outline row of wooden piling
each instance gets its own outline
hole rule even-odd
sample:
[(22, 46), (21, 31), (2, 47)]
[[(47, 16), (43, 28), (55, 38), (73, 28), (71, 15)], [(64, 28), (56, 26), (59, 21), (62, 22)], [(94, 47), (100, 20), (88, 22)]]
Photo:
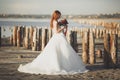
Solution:
[(82, 58), (84, 63), (88, 63), (93, 64), (95, 63), (95, 41), (93, 32), (84, 32), (82, 44), (83, 53), (82, 54)]
[[(111, 67), (115, 67), (118, 61), (118, 56), (117, 58), (118, 52), (118, 34), (113, 33), (111, 34), (107, 33), (105, 34), (104, 35), (104, 39), (103, 37), (104, 45), (104, 57), (103, 55), (104, 60), (104, 64), (106, 68)], [(83, 49), (82, 54), (82, 58), (84, 63), (88, 63), (93, 64), (96, 62), (96, 58), (95, 47), (95, 37), (94, 39), (95, 35), (92, 31), (85, 31), (83, 36), (82, 47), (82, 51)], [(102, 52), (99, 52), (102, 50), (97, 50), (99, 51), (98, 54), (100, 58), (102, 56)]]
[(106, 34), (104, 38), (104, 64), (106, 68), (112, 67), (116, 67), (116, 65), (118, 61), (118, 35), (117, 34), (113, 34), (109, 35), (111, 34)]
[[(105, 29), (101, 30), (102, 32), (98, 29), (84, 29), (80, 30), (82, 31), (81, 35), (82, 39), (82, 58), (84, 63), (86, 63), (95, 64), (96, 60), (95, 47), (95, 38), (101, 38), (101, 36), (104, 40), (104, 61), (105, 65), (107, 65), (108, 67), (108, 63), (110, 63), (109, 65), (110, 65), (112, 61), (114, 65), (115, 64), (117, 63), (117, 57), (118, 41), (117, 43), (118, 39), (118, 31), (116, 30), (109, 30)], [(14, 27), (13, 30), (13, 39), (11, 39), (13, 43), (13, 45), (18, 47), (23, 46), (27, 49), (30, 49), (30, 47), (33, 51), (38, 50), (43, 50), (45, 46), (49, 40), (51, 38), (52, 34), (51, 30), (47, 28), (43, 28), (29, 27)], [(68, 41), (72, 46), (75, 50), (76, 52), (77, 50), (77, 37), (78, 33), (80, 33), (79, 29), (74, 29), (76, 28), (69, 30), (68, 29), (68, 33), (66, 37), (67, 37)], [(110, 38), (106, 37), (106, 35), (110, 35)], [(111, 60), (110, 62), (109, 61), (109, 56)], [(111, 48), (106, 48), (109, 47)], [(97, 37), (96, 36), (97, 34)]]
[[(10, 38), (10, 43), (13, 44), (13, 45), (18, 47), (23, 46), (27, 49), (31, 49), (35, 51), (36, 50), (43, 50), (45, 46), (51, 37), (52, 35), (52, 31), (48, 28), (44, 28), (28, 27), (17, 27), (19, 26), (13, 28), (13, 33), (11, 37)], [(109, 34), (113, 33), (117, 34), (120, 33), (120, 31), (114, 30), (98, 29), (96, 29), (92, 28), (94, 29), (82, 28), (72, 28), (74, 29), (69, 29), (67, 34), (66, 36), (68, 40), (68, 41), (77, 52), (77, 43), (78, 35), (82, 36), (80, 37), (85, 37), (84, 34), (84, 32), (89, 31), (93, 33), (94, 34), (94, 38), (103, 38), (106, 33), (111, 33)], [(120, 37), (120, 34), (119, 35)]]
[[(95, 45), (95, 39), (98, 38), (103, 38), (104, 48), (104, 65), (107, 67), (111, 66), (116, 65), (118, 60), (117, 56), (118, 50), (118, 37), (120, 37), (120, 31), (116, 29), (98, 29), (92, 28), (94, 29), (82, 28), (78, 28), (74, 27), (74, 28), (68, 30), (66, 37), (67, 37), (68, 41), (72, 46), (75, 50), (76, 52), (77, 50), (77, 39), (79, 34), (82, 38), (82, 58), (84, 63), (88, 63), (93, 64), (96, 62)], [(27, 49), (32, 49), (34, 51), (39, 50), (43, 50), (45, 46), (51, 37), (52, 35), (52, 31), (48, 28), (34, 27), (30, 26), (32, 27), (15, 26), (13, 29), (13, 33), (10, 38), (10, 41), (12, 45), (19, 47), (23, 46), (24, 47)], [(100, 52), (98, 53), (103, 53), (101, 52)], [(0, 28), (1, 30), (1, 26)]]
[(95, 35), (95, 38), (100, 39), (98, 38), (103, 38), (106, 33), (112, 34), (115, 33), (113, 34), (118, 34), (118, 37), (120, 37), (120, 30), (118, 29), (112, 29), (100, 28), (102, 29), (96, 28), (75, 28), (75, 32), (76, 30), (77, 32), (80, 36), (84, 36), (83, 35), (84, 32), (89, 30), (93, 32), (94, 35), (95, 33), (94, 37)]
[(93, 20), (86, 19), (80, 20), (82, 19), (78, 20), (74, 20), (80, 23), (81, 24), (86, 24), (94, 26), (98, 27), (96, 26), (102, 26), (106, 28), (112, 29), (116, 29), (120, 28), (120, 24), (116, 22), (107, 22), (103, 20), (95, 20), (91, 19)]
[(43, 50), (45, 46), (51, 37), (52, 35), (51, 30), (47, 29), (48, 28), (43, 28), (29, 27), (21, 27), (17, 26), (13, 28), (13, 33), (10, 38), (10, 43), (15, 46), (20, 47), (22, 46), (26, 48), (27, 49), (32, 49), (34, 51), (38, 51), (36, 50), (40, 51), (38, 50)]

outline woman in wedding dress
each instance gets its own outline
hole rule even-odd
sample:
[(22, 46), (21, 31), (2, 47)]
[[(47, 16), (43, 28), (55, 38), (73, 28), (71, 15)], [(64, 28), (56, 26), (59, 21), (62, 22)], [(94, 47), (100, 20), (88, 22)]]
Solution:
[(58, 10), (55, 10), (52, 16), (51, 21), (51, 25), (50, 25), (52, 29), (53, 33), (53, 35), (44, 49), (33, 61), (24, 65), (21, 64), (18, 69), (18, 71), (26, 73), (36, 74), (40, 74), (55, 75), (62, 74), (60, 75), (69, 74), (84, 73), (88, 71), (85, 67), (85, 66), (82, 61), (78, 54), (74, 51), (70, 44), (68, 43), (64, 33), (63, 32), (64, 29), (66, 29), (65, 34), (67, 30), (67, 27), (63, 27), (61, 28), (58, 23), (58, 19), (60, 18), (61, 14)]

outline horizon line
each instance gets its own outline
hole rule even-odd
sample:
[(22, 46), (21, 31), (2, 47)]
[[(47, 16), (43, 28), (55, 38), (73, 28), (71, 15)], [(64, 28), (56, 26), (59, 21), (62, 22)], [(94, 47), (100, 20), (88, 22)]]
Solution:
[[(120, 14), (120, 12), (114, 12), (112, 13), (96, 13), (84, 14), (83, 13), (77, 14), (61, 14), (64, 15), (95, 15), (106, 14), (110, 15), (108, 14)], [(0, 13), (1, 16), (1, 14), (4, 15), (52, 15), (50, 14), (42, 14), (44, 13), (40, 14), (33, 14), (21, 13)]]

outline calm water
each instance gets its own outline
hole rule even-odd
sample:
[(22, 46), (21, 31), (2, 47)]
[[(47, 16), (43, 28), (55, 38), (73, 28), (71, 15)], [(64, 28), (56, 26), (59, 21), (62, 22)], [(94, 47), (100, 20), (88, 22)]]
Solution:
[[(50, 23), (50, 19), (25, 19), (21, 18), (23, 19), (18, 18), (20, 19), (16, 18), (18, 19), (10, 18), (0, 18), (0, 25), (2, 28), (2, 37), (7, 37), (11, 36), (12, 32), (12, 30), (13, 26), (17, 26), (15, 25), (20, 26), (24, 26), (31, 27), (29, 26), (43, 27), (49, 27)], [(67, 25), (70, 27), (84, 27), (82, 28), (87, 27), (91, 27), (87, 25), (80, 24), (71, 20), (68, 20), (69, 24)]]
[[(45, 27), (49, 27), (50, 21), (50, 19), (13, 19), (9, 18), (11, 19), (0, 18), (0, 26), (6, 26), (4, 27), (9, 26), (13, 26), (18, 25), (22, 26), (20, 25), (25, 26), (32, 26)], [(76, 27), (74, 26), (78, 27), (82, 27), (84, 25), (81, 25), (78, 23), (71, 20), (68, 20), (69, 24), (68, 23), (69, 27)]]
[[(15, 25), (22, 26), (28, 26), (29, 28), (29, 26), (44, 27), (49, 27), (50, 21), (50, 19), (25, 19), (21, 18), (23, 19), (19, 18), (14, 19), (16, 18), (0, 18), (0, 25), (2, 28), (2, 37), (7, 37), (11, 35), (12, 34), (12, 30), (13, 26), (17, 26)], [(93, 28), (96, 26), (84, 25), (86, 24), (81, 24), (72, 20), (70, 20), (68, 19), (69, 24), (68, 25), (69, 27), (73, 27), (88, 28)], [(120, 20), (115, 20), (117, 21), (113, 20), (107, 20), (105, 21), (113, 22), (114, 21), (120, 23)], [(102, 26), (98, 27), (98, 28), (102, 28), (100, 27)]]

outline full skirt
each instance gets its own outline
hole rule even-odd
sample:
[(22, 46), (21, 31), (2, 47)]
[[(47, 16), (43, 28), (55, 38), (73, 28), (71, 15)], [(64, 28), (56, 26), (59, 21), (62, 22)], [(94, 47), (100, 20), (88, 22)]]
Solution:
[(18, 71), (26, 73), (36, 74), (40, 74), (55, 75), (62, 74), (60, 75), (69, 74), (84, 73), (88, 71), (85, 67), (85, 65), (83, 63), (81, 58), (80, 57), (74, 50), (68, 42), (66, 38), (63, 33), (57, 33), (59, 34), (54, 34), (42, 52), (31, 62), (24, 65), (21, 64), (18, 68)]

